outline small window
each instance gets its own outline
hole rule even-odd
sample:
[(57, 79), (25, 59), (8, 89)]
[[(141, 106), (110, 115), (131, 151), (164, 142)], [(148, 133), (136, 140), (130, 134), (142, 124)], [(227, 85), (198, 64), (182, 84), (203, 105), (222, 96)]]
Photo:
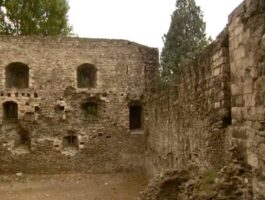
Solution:
[(80, 88), (91, 88), (96, 86), (96, 71), (97, 71), (94, 65), (90, 64), (83, 64), (77, 68), (77, 87)]
[(67, 135), (69, 136), (65, 136), (63, 139), (63, 147), (66, 148), (78, 148), (78, 140), (77, 136), (73, 135)]
[(84, 109), (85, 114), (95, 116), (98, 114), (98, 106), (96, 102), (86, 102), (88, 103), (84, 103), (82, 106), (83, 111)]
[(5, 75), (6, 73), (6, 88), (28, 88), (29, 86), (29, 68), (28, 66), (24, 64), (19, 62), (15, 62), (8, 65), (6, 68)]
[(14, 120), (18, 119), (18, 107), (17, 103), (10, 101), (6, 102), (3, 105), (3, 119), (6, 120)]
[(129, 107), (129, 126), (131, 130), (140, 129), (142, 129), (142, 106), (138, 105), (134, 105)]

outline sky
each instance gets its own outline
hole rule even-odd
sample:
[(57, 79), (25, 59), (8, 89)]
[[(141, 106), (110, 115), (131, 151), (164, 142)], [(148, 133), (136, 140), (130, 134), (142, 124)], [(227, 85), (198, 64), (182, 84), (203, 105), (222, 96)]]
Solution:
[[(152, 47), (162, 48), (163, 45), (162, 36), (167, 33), (170, 23), (172, 13), (175, 9), (175, 4), (176, 0), (69, 0), (70, 11), (68, 15), (70, 23), (73, 27), (73, 31), (78, 37), (99, 38), (124, 39), (132, 41)], [(197, 5), (199, 5), (204, 15), (204, 20), (206, 23), (206, 33), (214, 39), (224, 28), (228, 21), (228, 15), (244, 0), (196, 0)]]

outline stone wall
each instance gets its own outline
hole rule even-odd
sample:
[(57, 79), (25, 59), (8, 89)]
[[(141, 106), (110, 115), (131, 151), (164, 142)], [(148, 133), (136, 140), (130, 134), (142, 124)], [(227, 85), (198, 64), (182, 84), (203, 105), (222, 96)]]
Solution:
[(259, 0), (254, 1), (246, 0), (243, 4), (236, 9), (229, 17), (229, 32), (231, 79), (231, 99), (232, 104), (231, 108), (232, 118), (232, 125), (227, 132), (230, 145), (238, 147), (243, 155), (242, 155), (252, 167), (255, 175), (254, 182), (254, 193), (260, 193), (261, 196), (257, 195), (256, 199), (265, 199), (265, 185), (264, 181), (265, 173), (265, 1)]
[[(149, 85), (147, 78), (157, 65), (157, 50), (123, 40), (111, 40), (68, 38), (13, 37), (1, 36), (0, 41), (0, 99), (1, 106), (0, 113), (0, 173), (11, 173), (19, 171), (29, 173), (48, 173), (68, 171), (89, 172), (108, 172), (118, 170), (144, 168), (144, 158), (145, 142), (143, 132), (144, 125), (138, 130), (129, 130), (129, 105), (135, 102), (144, 109), (145, 88)], [(28, 67), (28, 87), (11, 87), (7, 85), (9, 73), (7, 69), (11, 64), (21, 69), (21, 65)], [(77, 68), (84, 63), (95, 66), (95, 84), (87, 88), (78, 88)], [(11, 80), (11, 84), (19, 84), (24, 81), (20, 79), (22, 71), (12, 72), (18, 81)], [(11, 116), (16, 119), (5, 119)]]
[(225, 29), (211, 45), (178, 75), (178, 79), (170, 86), (162, 91), (156, 90), (148, 100), (148, 118), (146, 118), (147, 148), (146, 154), (147, 164), (153, 173), (172, 168), (186, 168), (190, 162), (205, 168), (218, 168), (224, 165), (231, 158), (228, 156), (229, 150), (237, 149), (240, 159), (244, 159), (252, 168), (254, 175), (253, 183), (254, 199), (265, 199), (265, 185), (264, 180), (265, 172), (265, 85), (265, 0), (246, 0), (237, 7), (229, 17), (229, 23)]
[(224, 150), (223, 146), (225, 141), (224, 129), (231, 124), (230, 99), (229, 55), (227, 30), (225, 30), (214, 43), (209, 46), (202, 55), (201, 55), (192, 63), (184, 67), (173, 86), (173, 84), (166, 89), (161, 91), (156, 91), (152, 98), (148, 99), (148, 109), (149, 117), (146, 123), (148, 126), (147, 132), (148, 138), (147, 142), (148, 146), (147, 156), (151, 162), (149, 163), (155, 171), (167, 168), (185, 167), (191, 161), (195, 162), (199, 165), (207, 167), (218, 167), (224, 162)]

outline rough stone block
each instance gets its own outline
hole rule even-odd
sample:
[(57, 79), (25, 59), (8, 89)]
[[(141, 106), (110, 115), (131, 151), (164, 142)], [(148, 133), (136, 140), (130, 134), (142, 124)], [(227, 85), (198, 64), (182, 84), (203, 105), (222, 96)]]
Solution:
[(239, 84), (231, 84), (231, 92), (232, 96), (239, 95), (243, 94), (243, 84), (241, 83), (237, 83)]
[(242, 115), (242, 108), (238, 107), (232, 107), (231, 113), (232, 117), (232, 119), (241, 120), (243, 116)]
[(244, 105), (248, 107), (254, 107), (255, 105), (255, 95), (253, 94), (245, 94), (243, 95), (244, 101)]
[(256, 169), (258, 169), (259, 165), (259, 163), (258, 158), (256, 154), (250, 151), (247, 151), (247, 161), (249, 165)]

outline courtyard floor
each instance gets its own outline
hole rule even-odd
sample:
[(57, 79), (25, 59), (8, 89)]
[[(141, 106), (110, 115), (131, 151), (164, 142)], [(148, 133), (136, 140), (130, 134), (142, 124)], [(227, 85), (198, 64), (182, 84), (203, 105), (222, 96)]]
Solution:
[(72, 174), (50, 175), (26, 175), (18, 173), (19, 174), (7, 176), (1, 175), (0, 178), (0, 199), (3, 200), (133, 200), (138, 193), (147, 185), (147, 180), (146, 176), (140, 173), (127, 173), (105, 174)]

